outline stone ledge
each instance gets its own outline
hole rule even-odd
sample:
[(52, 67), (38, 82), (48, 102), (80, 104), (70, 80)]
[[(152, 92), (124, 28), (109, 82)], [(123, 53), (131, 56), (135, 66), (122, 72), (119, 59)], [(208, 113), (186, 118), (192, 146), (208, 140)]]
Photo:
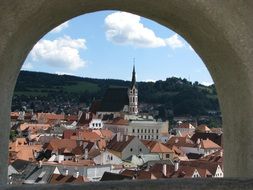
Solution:
[(201, 189), (210, 190), (246, 190), (253, 189), (253, 179), (249, 178), (219, 178), (221, 179), (215, 178), (205, 179), (181, 179), (147, 180), (125, 181), (111, 181), (101, 182), (87, 183), (80, 185), (71, 184), (51, 185), (46, 184), (44, 185), (20, 185), (22, 186), (8, 185), (0, 186), (0, 190), (30, 190), (34, 189), (39, 190), (70, 190), (68, 189), (77, 190), (97, 190), (95, 189), (112, 190), (163, 190), (161, 189), (168, 190), (203, 190)]

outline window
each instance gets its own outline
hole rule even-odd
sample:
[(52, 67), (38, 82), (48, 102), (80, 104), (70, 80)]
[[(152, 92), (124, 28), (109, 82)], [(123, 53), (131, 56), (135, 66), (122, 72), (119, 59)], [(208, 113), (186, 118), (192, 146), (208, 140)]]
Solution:
[(157, 139), (160, 137), (156, 136), (156, 140)]
[(140, 148), (139, 151), (142, 152), (142, 148)]
[(132, 132), (135, 133), (135, 129), (133, 129)]
[(141, 133), (143, 133), (143, 129), (141, 129)]
[(152, 129), (152, 133), (154, 133), (154, 129)]
[(166, 158), (170, 158), (170, 154), (166, 154)]
[(137, 133), (139, 133), (139, 129), (137, 129)]
[(145, 130), (145, 134), (147, 132), (146, 128)]
[(148, 129), (148, 133), (150, 133), (150, 129)]
[(130, 148), (130, 152), (134, 151), (132, 150), (134, 149)]
[(159, 133), (159, 130), (157, 128), (157, 133)]

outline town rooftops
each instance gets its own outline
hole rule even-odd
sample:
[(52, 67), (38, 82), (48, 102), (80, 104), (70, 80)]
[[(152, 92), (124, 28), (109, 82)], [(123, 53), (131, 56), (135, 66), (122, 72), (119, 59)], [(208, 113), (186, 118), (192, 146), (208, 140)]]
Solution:
[(185, 123), (180, 124), (177, 128), (181, 128), (190, 129), (195, 129), (195, 127), (191, 124), (187, 122)]
[(79, 184), (84, 183), (84, 182), (89, 180), (86, 179), (85, 181), (85, 178), (81, 176), (66, 175), (58, 174), (53, 174), (49, 182), (51, 184), (62, 184), (66, 183)]
[(207, 125), (202, 124), (196, 127), (196, 129), (197, 132), (207, 133), (211, 132), (210, 128), (207, 127)]
[(104, 172), (104, 173), (100, 181), (105, 181), (120, 180), (130, 180), (133, 178), (130, 176), (128, 176), (120, 174), (108, 172)]
[(191, 138), (192, 141), (197, 142), (198, 139), (202, 139), (206, 140), (207, 138), (209, 139), (220, 146), (222, 146), (222, 134), (210, 133), (202, 133), (196, 132)]
[(169, 148), (160, 142), (154, 141), (142, 140), (143, 144), (150, 149), (150, 152), (155, 153), (167, 153), (172, 152), (173, 154), (173, 151)]
[(201, 140), (200, 142), (201, 148), (206, 149), (213, 149), (218, 148), (216, 149), (221, 149), (221, 147), (212, 141), (208, 139), (204, 140)]
[(122, 152), (127, 145), (135, 138), (134, 136), (124, 135), (117, 134), (117, 136), (116, 134), (112, 140), (111, 140), (107, 146), (108, 149), (113, 150), (118, 152)]

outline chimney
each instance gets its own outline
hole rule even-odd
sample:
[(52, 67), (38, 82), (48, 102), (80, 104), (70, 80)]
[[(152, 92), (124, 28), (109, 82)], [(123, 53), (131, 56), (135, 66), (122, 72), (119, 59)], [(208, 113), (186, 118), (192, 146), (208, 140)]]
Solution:
[(175, 172), (178, 171), (179, 167), (179, 161), (175, 161), (174, 164), (174, 170)]
[(76, 171), (73, 176), (74, 178), (78, 178), (79, 176), (79, 171)]
[(88, 113), (84, 113), (86, 114), (85, 117), (86, 120), (89, 120), (90, 117), (89, 114), (90, 116), (89, 111)]
[(179, 141), (179, 139), (177, 137), (175, 140), (176, 145)]
[(125, 140), (126, 141), (128, 141), (128, 135), (126, 135)]
[(120, 134), (120, 142), (123, 142), (123, 134)]
[(68, 168), (67, 170), (66, 168), (65, 173), (65, 174), (63, 175), (68, 176)]
[(165, 177), (167, 174), (167, 164), (163, 164), (163, 167), (162, 172)]
[(196, 143), (199, 144), (200, 144), (200, 138), (198, 138)]
[(84, 159), (87, 160), (88, 158), (88, 150), (89, 149), (85, 148)]
[(223, 150), (220, 150), (220, 157), (223, 157)]
[(120, 140), (120, 133), (117, 133), (116, 136), (117, 142), (121, 141)]
[(42, 167), (42, 163), (41, 159), (38, 163), (38, 168), (41, 168)]

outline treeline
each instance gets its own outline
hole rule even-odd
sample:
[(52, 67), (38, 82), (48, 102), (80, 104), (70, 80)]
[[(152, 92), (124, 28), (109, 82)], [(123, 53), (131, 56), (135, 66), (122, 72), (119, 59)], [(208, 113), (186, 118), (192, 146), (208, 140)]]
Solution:
[[(123, 86), (127, 87), (130, 85), (130, 81), (107, 79), (97, 79), (77, 77), (75, 76), (50, 74), (46, 73), (36, 72), (21, 71), (19, 76), (17, 82), (13, 99), (13, 106), (18, 105), (23, 101), (27, 101), (35, 99), (51, 102), (52, 101), (56, 102), (67, 101), (77, 103), (85, 103), (88, 105), (95, 99), (101, 99), (107, 88), (112, 85), (115, 86)], [(193, 116), (206, 114), (210, 110), (215, 111), (219, 111), (219, 106), (215, 88), (214, 85), (207, 87), (196, 82), (192, 83), (184, 79), (174, 77), (168, 78), (164, 81), (148, 82), (138, 82), (139, 96), (139, 102), (160, 105), (166, 110), (171, 110), (174, 115), (191, 115)]]

